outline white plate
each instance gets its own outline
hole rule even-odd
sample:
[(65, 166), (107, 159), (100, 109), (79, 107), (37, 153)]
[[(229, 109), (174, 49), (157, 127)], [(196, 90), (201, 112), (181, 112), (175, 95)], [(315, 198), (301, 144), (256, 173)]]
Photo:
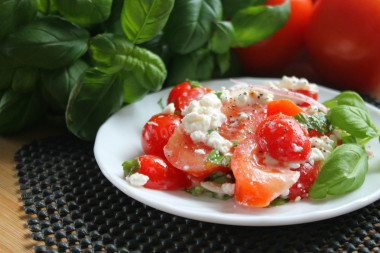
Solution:
[[(205, 197), (195, 197), (182, 191), (163, 191), (153, 190), (131, 186), (123, 178), (122, 162), (143, 154), (140, 142), (142, 128), (151, 116), (161, 111), (157, 102), (162, 98), (165, 102), (170, 89), (166, 89), (159, 92), (148, 95), (143, 100), (125, 107), (111, 117), (102, 125), (97, 134), (94, 149), (95, 158), (103, 174), (118, 188), (129, 196), (147, 205), (165, 212), (191, 219), (215, 223), (246, 226), (270, 226), (296, 224), (316, 221), (334, 217), (356, 210), (380, 199), (380, 146), (377, 139), (372, 140), (367, 147), (375, 154), (375, 158), (370, 160), (370, 167), (364, 185), (354, 192), (338, 197), (332, 197), (322, 200), (313, 200), (301, 201), (272, 208), (251, 208), (239, 206), (234, 200), (223, 201)], [(205, 86), (218, 90), (223, 86), (227, 87), (232, 85), (231, 80), (217, 80), (204, 82)], [(329, 88), (320, 87), (320, 101), (324, 101), (335, 96), (338, 92)], [(372, 105), (368, 105), (370, 113), (376, 124), (380, 129), (380, 111)], [(242, 78), (241, 80), (250, 83), (259, 84), (268, 79)]]

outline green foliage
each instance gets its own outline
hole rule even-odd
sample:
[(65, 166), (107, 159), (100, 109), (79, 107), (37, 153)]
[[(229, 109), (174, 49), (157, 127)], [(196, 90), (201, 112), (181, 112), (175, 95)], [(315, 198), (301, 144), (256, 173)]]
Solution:
[[(48, 104), (48, 113), (53, 113), (55, 118), (66, 116), (66, 123), (70, 131), (83, 139), (91, 140), (95, 137), (97, 129), (110, 115), (126, 103), (133, 103), (152, 91), (160, 90), (163, 85), (174, 85), (188, 79), (203, 81), (208, 79), (235, 76), (239, 74), (240, 68), (235, 56), (230, 50), (233, 45), (241, 45), (256, 41), (275, 32), (285, 22), (288, 15), (287, 4), (271, 8), (262, 6), (265, 0), (234, 1), (228, 0), (39, 0), (0, 0), (0, 20), (4, 20), (0, 28), (0, 88), (3, 107), (0, 116), (0, 134), (18, 131), (38, 120), (45, 111), (45, 104)], [(25, 105), (37, 99), (39, 103), (31, 109), (26, 109)], [(222, 17), (233, 18), (231, 23)], [(250, 10), (257, 7), (260, 12)], [(245, 17), (249, 22), (241, 22)], [(9, 129), (12, 124), (18, 126)], [(14, 122), (20, 119), (20, 123)]]
[(110, 16), (112, 4), (112, 0), (54, 0), (58, 12), (68, 20), (82, 26), (86, 27), (106, 21)]

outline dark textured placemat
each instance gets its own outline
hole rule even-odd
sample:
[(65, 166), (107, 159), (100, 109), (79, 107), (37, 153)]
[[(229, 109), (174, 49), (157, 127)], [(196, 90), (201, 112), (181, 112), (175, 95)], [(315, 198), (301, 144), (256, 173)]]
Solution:
[[(97, 165), (93, 153), (93, 143), (83, 142), (72, 136), (61, 136), (34, 141), (22, 147), (15, 155), (16, 165), (25, 212), (28, 216), (27, 223), (34, 240), (41, 241), (42, 246), (35, 247), (35, 252), (253, 252), (334, 252), (338, 251), (349, 252), (380, 252), (380, 200), (357, 211), (335, 218), (323, 221), (305, 224), (275, 227), (243, 227), (214, 224), (196, 221), (172, 215), (153, 209), (130, 198), (115, 187), (104, 177)], [(379, 107), (379, 101), (364, 95), (365, 100)]]

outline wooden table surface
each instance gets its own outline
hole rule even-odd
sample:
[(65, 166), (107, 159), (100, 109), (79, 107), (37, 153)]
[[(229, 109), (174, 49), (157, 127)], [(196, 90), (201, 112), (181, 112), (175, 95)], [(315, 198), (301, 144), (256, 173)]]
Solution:
[[(0, 253), (23, 252), (34, 252), (34, 246), (42, 244), (31, 239), (31, 231), (28, 230), (26, 217), (20, 197), (19, 185), (13, 158), (16, 151), (24, 144), (28, 144), (34, 139), (57, 135), (64, 133), (66, 130), (53, 127), (53, 126), (41, 123), (28, 130), (18, 134), (10, 136), (0, 136)], [(369, 92), (370, 95), (379, 99), (380, 99), (380, 89)]]

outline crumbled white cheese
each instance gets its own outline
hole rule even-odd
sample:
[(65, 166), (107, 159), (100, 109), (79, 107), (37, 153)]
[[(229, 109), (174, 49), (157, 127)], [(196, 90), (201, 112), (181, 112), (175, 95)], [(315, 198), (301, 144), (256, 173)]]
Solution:
[(238, 114), (239, 118), (239, 120), (243, 120), (251, 118), (250, 117), (250, 113), (242, 112)]
[(202, 186), (202, 187), (210, 191), (215, 193), (222, 194), (233, 195), (234, 193), (235, 184), (231, 183), (218, 184), (210, 181), (204, 181), (199, 184)]
[(146, 184), (150, 178), (147, 176), (139, 173), (135, 173), (125, 178), (131, 183), (129, 184), (131, 184), (135, 186), (142, 186)]
[(320, 161), (325, 160), (328, 155), (333, 151), (335, 142), (327, 136), (322, 136), (320, 137), (314, 137), (310, 138), (311, 147), (312, 147), (308, 160), (311, 164), (314, 164), (314, 161)]
[(312, 115), (318, 112), (319, 110), (319, 108), (318, 107), (314, 105), (309, 105), (311, 106), (308, 106), (305, 110), (306, 113), (310, 115)]
[(214, 131), (212, 131), (208, 136), (208, 138), (206, 144), (221, 152), (223, 154), (227, 154), (232, 146), (233, 146), (233, 143), (221, 136), (218, 132)]
[(203, 149), (197, 149), (193, 151), (196, 153), (199, 154), (206, 154), (205, 150)]
[(303, 78), (299, 78), (292, 76), (294, 77), (283, 76), (282, 80), (280, 82), (278, 81), (269, 81), (264, 83), (264, 85), (265, 85), (272, 88), (279, 88), (291, 90), (307, 90), (309, 91), (318, 93), (318, 88), (317, 84), (309, 83), (307, 79)]
[(225, 155), (233, 145), (231, 142), (219, 135), (216, 131), (211, 131), (216, 129), (222, 125), (226, 120), (226, 116), (221, 112), (222, 104), (221, 100), (213, 93), (208, 93), (202, 97), (199, 101), (197, 100), (192, 101), (189, 105), (183, 112), (184, 118), (182, 120), (185, 132), (190, 135), (190, 136), (194, 142), (203, 142), (208, 145), (216, 149)]
[(163, 110), (163, 113), (166, 114), (174, 114), (175, 110), (175, 106), (174, 103), (172, 103), (168, 104)]
[(300, 146), (298, 146), (294, 143), (291, 144), (294, 152), (302, 152), (305, 150)]

